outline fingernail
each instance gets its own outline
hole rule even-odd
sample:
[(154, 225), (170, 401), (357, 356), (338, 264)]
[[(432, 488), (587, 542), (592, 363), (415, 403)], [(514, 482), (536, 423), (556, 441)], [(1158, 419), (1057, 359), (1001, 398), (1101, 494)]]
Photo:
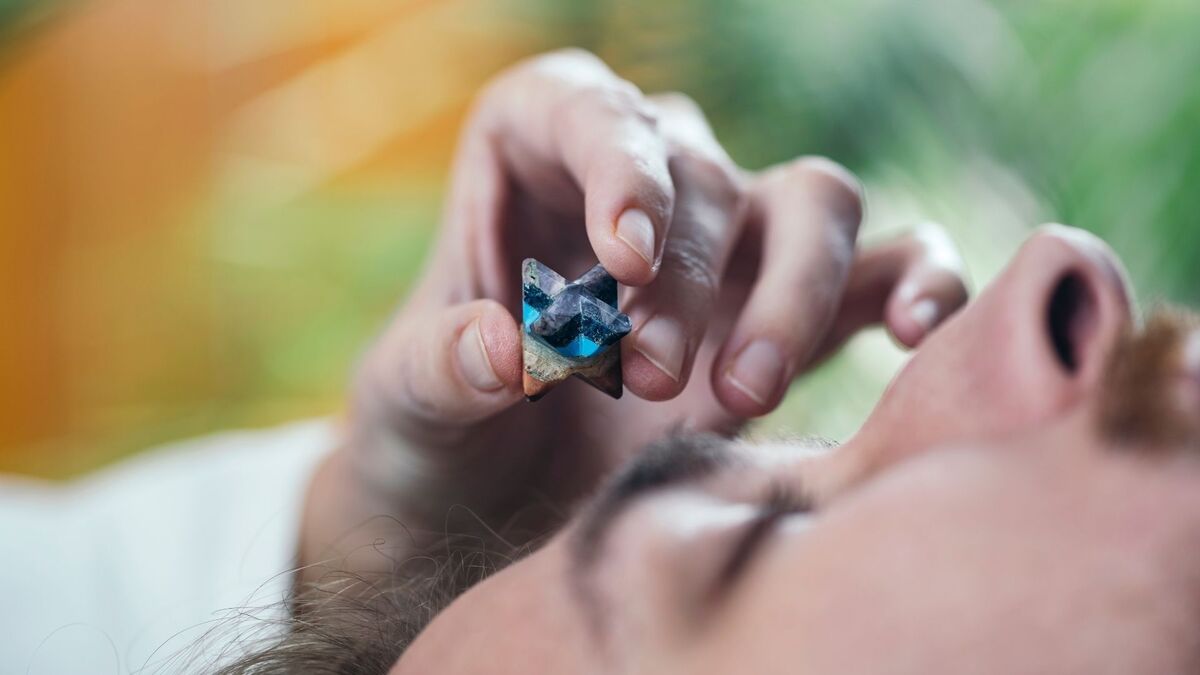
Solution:
[(500, 388), (503, 384), (497, 375), (489, 360), (483, 343), (478, 318), (460, 333), (457, 345), (457, 356), (463, 376), (471, 386), (483, 391), (492, 391)]
[(934, 300), (926, 298), (915, 303), (910, 310), (910, 315), (915, 322), (926, 332), (930, 331), (933, 327), (938, 317), (938, 308), (937, 304)]
[(647, 214), (639, 209), (629, 209), (622, 213), (617, 222), (615, 235), (646, 261), (648, 265), (653, 266), (655, 254), (655, 234), (653, 224)]
[(728, 380), (736, 388), (760, 405), (767, 405), (773, 396), (783, 376), (784, 363), (782, 355), (778, 348), (768, 340), (761, 339), (752, 343), (742, 350), (728, 374)]
[(637, 331), (633, 347), (659, 369), (675, 381), (679, 380), (686, 349), (686, 343), (681, 325), (674, 319), (663, 316), (654, 316)]

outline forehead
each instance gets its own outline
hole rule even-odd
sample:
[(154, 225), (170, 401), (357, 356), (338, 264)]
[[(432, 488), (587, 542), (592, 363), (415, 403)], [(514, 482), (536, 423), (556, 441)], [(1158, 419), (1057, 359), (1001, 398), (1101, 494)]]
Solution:
[(458, 598), (421, 633), (391, 671), (391, 675), (412, 675), (443, 672), (448, 675), (527, 675), (531, 663), (539, 664), (539, 672), (587, 672), (579, 668), (580, 656), (590, 653), (581, 624), (566, 596), (566, 585), (560, 581), (564, 574), (566, 556), (559, 536), (537, 552), (493, 575)]

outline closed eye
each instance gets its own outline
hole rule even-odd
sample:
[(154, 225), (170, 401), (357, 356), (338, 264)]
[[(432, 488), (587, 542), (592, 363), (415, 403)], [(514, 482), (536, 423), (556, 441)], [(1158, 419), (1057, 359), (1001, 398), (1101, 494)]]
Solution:
[(813, 506), (811, 500), (789, 487), (777, 484), (772, 487), (760, 503), (757, 515), (746, 524), (719, 570), (711, 587), (710, 600), (717, 601), (732, 588), (748, 567), (753, 558), (778, 524), (788, 516), (811, 512)]

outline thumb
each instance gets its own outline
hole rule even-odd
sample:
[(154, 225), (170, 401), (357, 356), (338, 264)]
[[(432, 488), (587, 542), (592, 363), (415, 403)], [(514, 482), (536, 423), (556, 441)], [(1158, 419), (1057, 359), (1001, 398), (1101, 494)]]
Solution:
[(477, 300), (428, 312), (406, 313), (384, 333), (364, 361), (360, 377), (361, 395), (368, 400), (359, 400), (402, 429), (414, 425), (461, 427), (484, 419), (515, 403), (522, 397), (520, 332), (516, 321), (501, 304), (492, 300)]

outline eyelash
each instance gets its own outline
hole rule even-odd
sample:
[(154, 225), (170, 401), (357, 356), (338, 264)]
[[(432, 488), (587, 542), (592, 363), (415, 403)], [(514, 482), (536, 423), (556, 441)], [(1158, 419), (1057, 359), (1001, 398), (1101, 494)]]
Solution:
[(759, 518), (778, 512), (783, 515), (813, 511), (813, 505), (811, 499), (791, 485), (779, 482), (772, 482), (767, 491), (759, 501)]
[(745, 566), (756, 547), (779, 520), (793, 514), (810, 512), (812, 508), (811, 500), (795, 489), (782, 483), (773, 483), (758, 503), (758, 511), (754, 519), (746, 528), (735, 544), (720, 570), (713, 588), (718, 593), (731, 586)]

